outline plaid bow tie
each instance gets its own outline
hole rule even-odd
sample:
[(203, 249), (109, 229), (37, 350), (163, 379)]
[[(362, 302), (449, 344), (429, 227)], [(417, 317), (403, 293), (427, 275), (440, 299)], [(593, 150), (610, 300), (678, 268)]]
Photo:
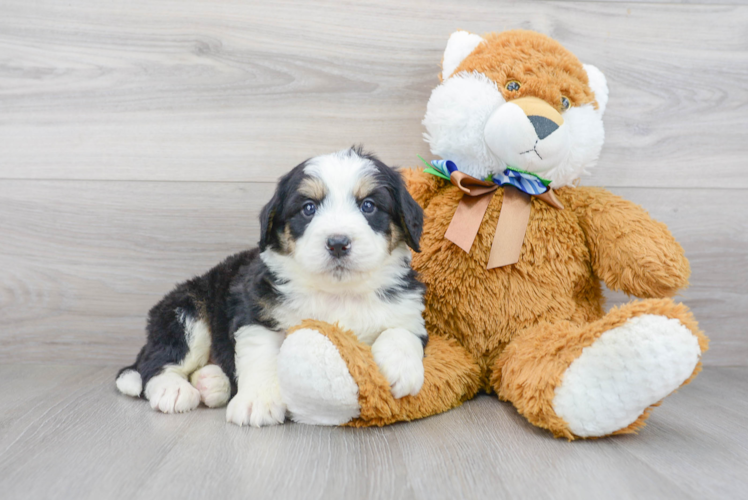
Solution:
[[(487, 182), (492, 182), (500, 186), (510, 185), (529, 195), (539, 195), (548, 191), (551, 181), (543, 178), (538, 175), (512, 167), (508, 167), (502, 172), (486, 179)], [(441, 177), (447, 180), (451, 180), (451, 174), (458, 170), (456, 164), (450, 160), (434, 160), (426, 167), (425, 172)]]

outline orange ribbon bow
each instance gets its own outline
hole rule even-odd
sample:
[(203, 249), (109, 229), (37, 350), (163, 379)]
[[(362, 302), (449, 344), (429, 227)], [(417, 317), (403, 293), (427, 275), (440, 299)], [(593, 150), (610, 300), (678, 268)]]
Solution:
[[(504, 196), (487, 266), (487, 270), (505, 266), (518, 262), (528, 223), (531, 209), (531, 196), (511, 185), (506, 184), (504, 188)], [(454, 243), (466, 252), (469, 252), (478, 233), (484, 215), (492, 198), (499, 186), (493, 182), (480, 180), (457, 170), (450, 173), (450, 182), (464, 193), (444, 237)], [(559, 209), (564, 209), (550, 187), (543, 194), (534, 195), (549, 205)]]

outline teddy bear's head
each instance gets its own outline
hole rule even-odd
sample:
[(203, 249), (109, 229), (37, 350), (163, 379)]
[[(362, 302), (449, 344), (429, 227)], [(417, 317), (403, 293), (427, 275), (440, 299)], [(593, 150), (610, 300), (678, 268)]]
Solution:
[(425, 137), (434, 154), (455, 162), (460, 171), (482, 179), (510, 167), (530, 172), (552, 181), (552, 187), (557, 188), (571, 184), (596, 163), (604, 140), (602, 117), (608, 98), (607, 84), (604, 75), (594, 66), (583, 64), (559, 43), (544, 35), (530, 31), (516, 30), (480, 36), (463, 31), (457, 31), (451, 35), (444, 53), (441, 84), (433, 90), (423, 122), (427, 130)]

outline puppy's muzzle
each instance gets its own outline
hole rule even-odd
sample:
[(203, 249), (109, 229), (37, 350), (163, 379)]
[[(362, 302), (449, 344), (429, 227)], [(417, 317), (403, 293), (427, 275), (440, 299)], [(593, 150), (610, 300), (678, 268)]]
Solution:
[(350, 252), (351, 246), (351, 241), (347, 236), (343, 235), (331, 235), (327, 240), (326, 245), (328, 250), (330, 254), (336, 258), (340, 258), (346, 256)]

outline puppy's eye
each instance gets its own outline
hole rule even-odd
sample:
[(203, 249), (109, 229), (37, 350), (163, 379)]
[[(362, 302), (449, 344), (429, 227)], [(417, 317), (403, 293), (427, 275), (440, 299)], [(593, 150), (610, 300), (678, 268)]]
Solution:
[(516, 91), (520, 89), (521, 85), (518, 81), (514, 80), (508, 82), (505, 86), (506, 90), (510, 91), (511, 92)]
[(316, 205), (312, 202), (308, 202), (303, 206), (302, 211), (303, 215), (307, 217), (311, 217), (315, 214), (316, 210)]
[(562, 96), (561, 101), (562, 108), (567, 111), (570, 107), (570, 102), (568, 98), (564, 96)]
[(365, 200), (361, 203), (360, 207), (361, 211), (366, 214), (370, 214), (374, 212), (376, 210), (376, 206), (374, 204), (371, 200)]

